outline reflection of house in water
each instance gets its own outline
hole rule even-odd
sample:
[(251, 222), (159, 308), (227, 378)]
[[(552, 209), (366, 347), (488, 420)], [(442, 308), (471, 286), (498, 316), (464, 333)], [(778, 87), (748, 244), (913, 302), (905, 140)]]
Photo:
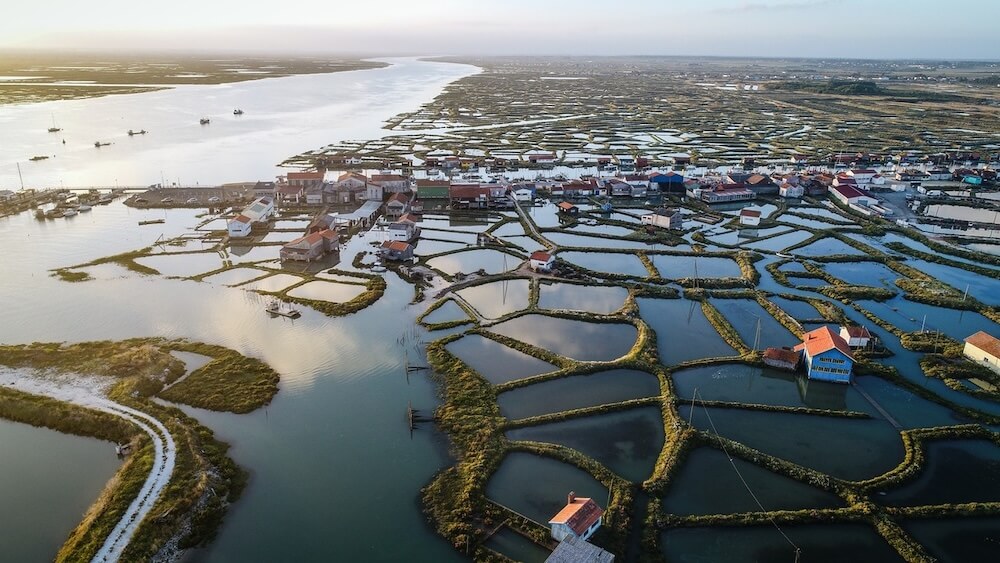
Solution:
[(811, 408), (834, 410), (847, 410), (846, 398), (849, 387), (845, 385), (816, 380), (811, 380), (802, 374), (796, 374), (795, 377), (800, 395), (805, 405)]

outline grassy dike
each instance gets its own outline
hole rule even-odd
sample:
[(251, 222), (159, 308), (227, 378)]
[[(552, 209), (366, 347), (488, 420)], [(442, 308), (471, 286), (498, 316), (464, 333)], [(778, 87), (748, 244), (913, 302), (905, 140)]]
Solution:
[[(167, 384), (175, 381), (184, 374), (184, 365), (169, 352), (184, 351), (210, 356), (212, 360), (162, 395), (169, 400), (231, 412), (246, 412), (267, 404), (276, 392), (278, 375), (264, 363), (223, 347), (187, 341), (147, 338), (70, 344), (44, 343), (0, 346), (0, 365), (70, 374), (77, 373), (105, 377), (110, 384), (107, 398), (151, 415), (165, 425), (177, 446), (176, 464), (171, 479), (147, 519), (141, 523), (131, 543), (123, 551), (122, 560), (133, 561), (172, 557), (185, 548), (206, 545), (214, 536), (229, 504), (237, 500), (246, 483), (247, 474), (226, 455), (229, 445), (215, 439), (211, 431), (179, 410), (153, 401)], [(0, 388), (0, 417), (65, 432), (132, 444), (134, 450), (69, 536), (56, 557), (57, 561), (90, 561), (134, 498), (153, 467), (153, 447), (145, 433), (129, 422), (109, 414), (43, 397)]]

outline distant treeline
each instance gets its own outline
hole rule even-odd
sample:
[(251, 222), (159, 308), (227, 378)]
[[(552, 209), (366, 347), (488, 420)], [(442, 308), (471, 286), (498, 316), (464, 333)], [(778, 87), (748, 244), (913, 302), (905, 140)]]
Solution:
[(766, 88), (775, 91), (783, 91), (806, 92), (850, 96), (885, 96), (907, 101), (965, 101), (964, 97), (956, 95), (923, 91), (901, 90), (883, 88), (874, 82), (868, 81), (831, 80), (827, 81), (786, 81), (769, 83)]

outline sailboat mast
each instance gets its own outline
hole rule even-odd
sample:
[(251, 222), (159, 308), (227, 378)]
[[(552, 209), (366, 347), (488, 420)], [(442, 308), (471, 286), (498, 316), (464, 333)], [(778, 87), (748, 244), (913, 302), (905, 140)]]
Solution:
[(20, 168), (19, 163), (16, 163), (20, 184), (21, 189), (23, 192), (24, 188), (23, 179)]

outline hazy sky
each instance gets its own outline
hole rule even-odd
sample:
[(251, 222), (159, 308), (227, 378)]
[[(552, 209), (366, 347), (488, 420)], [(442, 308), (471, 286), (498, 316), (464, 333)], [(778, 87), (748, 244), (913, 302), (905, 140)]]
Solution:
[(606, 0), (371, 0), (344, 2), (325, 0), (285, 0), (265, 3), (229, 0), (169, 0), (160, 3), (137, 0), (16, 0), (6, 3), (0, 22), (0, 48), (57, 48), (287, 52), (327, 52), (381, 54), (500, 54), (830, 56), (872, 58), (1000, 58), (1000, 36), (995, 29), (1000, 18), (1000, 0)]

